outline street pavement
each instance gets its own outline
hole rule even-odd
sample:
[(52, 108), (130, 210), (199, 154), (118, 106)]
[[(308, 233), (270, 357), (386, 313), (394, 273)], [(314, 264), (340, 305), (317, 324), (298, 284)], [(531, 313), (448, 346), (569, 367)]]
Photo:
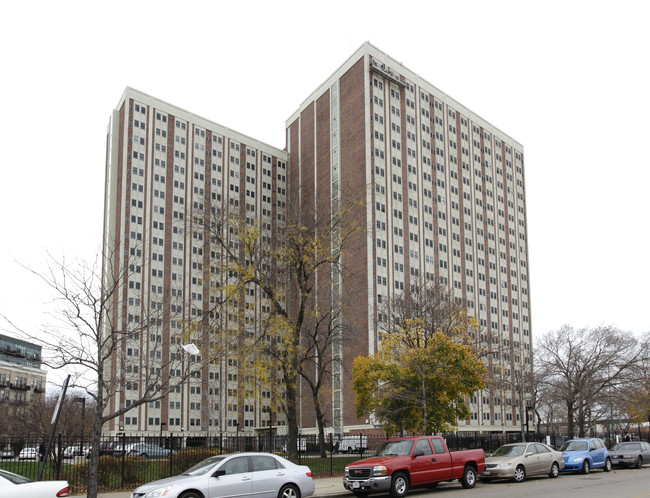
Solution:
[[(342, 477), (330, 477), (328, 478), (314, 478), (315, 490), (313, 497), (316, 498), (322, 497), (333, 498), (340, 496), (352, 497), (352, 494), (345, 490), (342, 483)], [(130, 498), (131, 491), (127, 492), (105, 492), (97, 494), (99, 498)], [(85, 496), (83, 495), (70, 495), (73, 496)]]
[[(507, 481), (498, 481), (489, 483), (479, 482), (473, 495), (479, 495), (483, 498), (520, 498), (524, 495), (528, 498), (548, 498), (549, 496), (579, 498), (631, 498), (650, 497), (650, 467), (640, 469), (617, 469), (611, 472), (594, 471), (588, 475), (564, 473), (557, 479), (544, 478), (531, 478), (522, 483), (514, 484)], [(314, 498), (354, 498), (353, 494), (344, 490), (341, 477), (330, 477), (328, 478), (314, 478), (315, 490)], [(441, 483), (435, 490), (425, 489), (413, 489), (408, 496), (415, 498), (425, 498), (429, 496), (433, 498), (451, 498), (465, 496), (462, 486), (455, 481), (450, 483)], [(130, 492), (118, 492), (116, 493), (100, 493), (99, 498), (130, 498)], [(389, 494), (377, 495), (382, 498)]]

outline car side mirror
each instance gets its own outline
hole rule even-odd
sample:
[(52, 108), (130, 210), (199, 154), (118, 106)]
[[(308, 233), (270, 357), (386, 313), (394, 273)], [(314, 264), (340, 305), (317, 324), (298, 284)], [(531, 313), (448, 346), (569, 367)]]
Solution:
[(212, 474), (212, 477), (216, 477), (217, 478), (226, 474), (226, 471), (221, 469), (216, 471)]
[(420, 456), (424, 455), (424, 452), (421, 450), (416, 450), (413, 454), (413, 456), (414, 458)]
[(528, 457), (533, 455), (533, 452), (527, 452), (525, 456)]

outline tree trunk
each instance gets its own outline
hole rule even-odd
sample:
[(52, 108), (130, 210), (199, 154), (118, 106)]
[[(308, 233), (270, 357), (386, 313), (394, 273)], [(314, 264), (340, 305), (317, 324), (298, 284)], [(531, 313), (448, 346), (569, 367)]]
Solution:
[(103, 423), (103, 401), (98, 397), (92, 432), (91, 456), (90, 459), (88, 473), (88, 483), (87, 498), (97, 498), (98, 488), (98, 475), (99, 453)]
[(297, 374), (295, 374), (292, 379), (286, 379), (287, 386), (286, 391), (287, 396), (286, 407), (289, 440), (288, 449), (290, 455), (295, 456), (297, 455), (298, 448), (297, 443), (298, 432), (297, 409), (297, 390), (296, 386), (297, 380)]
[(574, 429), (575, 431), (574, 422), (574, 404), (573, 400), (566, 399), (567, 409), (567, 429), (569, 439), (572, 439), (574, 436)]
[(326, 451), (326, 443), (324, 435), (324, 415), (321, 408), (317, 393), (314, 393), (314, 405), (316, 417), (318, 433), (319, 446), (320, 458), (327, 458)]
[(421, 378), (422, 400), (422, 408), (423, 424), (422, 435), (427, 435), (427, 412), (428, 408), (427, 408), (426, 385), (426, 380), (423, 375)]
[(585, 437), (585, 420), (584, 403), (580, 403), (579, 407), (578, 408), (578, 427), (579, 437), (581, 438)]

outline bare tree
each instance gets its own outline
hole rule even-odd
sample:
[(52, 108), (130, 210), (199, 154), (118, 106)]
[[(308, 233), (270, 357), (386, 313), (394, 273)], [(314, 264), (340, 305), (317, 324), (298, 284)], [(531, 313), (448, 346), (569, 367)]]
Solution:
[(591, 329), (577, 329), (567, 325), (558, 330), (549, 332), (539, 340), (536, 356), (544, 381), (554, 395), (551, 399), (555, 401), (559, 399), (563, 400), (569, 437), (584, 436), (597, 420), (602, 420), (608, 408), (613, 393), (633, 381), (634, 368), (640, 364), (644, 357), (645, 343), (640, 341), (631, 334), (623, 332), (615, 328), (602, 326)]
[[(179, 336), (196, 343), (203, 355), (196, 355), (191, 365), (182, 353), (179, 340), (174, 351), (160, 339), (160, 330), (170, 320), (168, 303), (152, 304), (143, 316), (126, 314), (127, 305), (122, 291), (141, 271), (137, 265), (115, 253), (97, 259), (91, 264), (81, 261), (51, 260), (48, 271), (43, 273), (26, 268), (48, 285), (55, 297), (51, 320), (37, 336), (31, 335), (10, 321), (15, 330), (23, 335), (44, 345), (44, 364), (53, 369), (62, 369), (73, 375), (71, 387), (84, 390), (85, 395), (91, 399), (89, 417), (92, 421), (92, 446), (98, 449), (104, 424), (145, 403), (161, 400), (219, 354), (205, 324), (186, 321)], [(99, 451), (92, 451), (90, 459), (88, 497), (97, 497)], [(152, 360), (140, 369), (127, 356), (134, 351), (147, 353)], [(113, 399), (128, 392), (129, 403), (111, 403)]]
[(326, 444), (324, 430), (325, 424), (327, 403), (324, 398), (324, 394), (329, 392), (328, 388), (331, 384), (333, 369), (342, 367), (340, 359), (333, 352), (334, 345), (338, 342), (342, 345), (348, 342), (346, 338), (348, 330), (341, 320), (342, 304), (338, 306), (333, 306), (326, 300), (314, 308), (312, 319), (305, 324), (303, 347), (298, 372), (308, 387), (311, 396), (314, 409), (318, 433), (319, 450), (322, 458), (326, 458)]
[(407, 329), (415, 321), (422, 326), (422, 333), (416, 335), (411, 339), (405, 338), (409, 346), (418, 347), (426, 347), (428, 342), (437, 333), (441, 332), (458, 342), (473, 347), (478, 357), (488, 357), (488, 350), (480, 348), (484, 343), (480, 324), (477, 319), (472, 316), (464, 302), (460, 299), (456, 299), (448, 287), (435, 283), (416, 278), (412, 280), (411, 290), (396, 295), (384, 305), (380, 312), (379, 330), (384, 334), (394, 334)]
[(631, 375), (631, 382), (626, 385), (621, 386), (616, 392), (616, 406), (620, 414), (620, 419), (625, 419), (627, 423), (626, 431), (632, 423), (641, 424), (650, 421), (650, 332), (645, 334), (640, 340), (641, 346), (645, 348), (640, 362), (634, 366)]
[[(26, 436), (32, 438), (44, 439), (48, 437), (51, 431), (51, 420), (58, 398), (58, 393), (38, 396), (32, 402), (12, 403), (6, 417), (2, 417), (1, 433)], [(92, 410), (92, 400), (85, 397), (85, 393), (77, 393), (71, 392), (63, 401), (61, 407), (61, 414), (56, 431), (64, 436), (78, 436), (83, 433), (89, 435), (92, 427), (92, 421), (82, 413), (82, 407), (79, 401), (83, 395), (86, 403), (83, 410)]]

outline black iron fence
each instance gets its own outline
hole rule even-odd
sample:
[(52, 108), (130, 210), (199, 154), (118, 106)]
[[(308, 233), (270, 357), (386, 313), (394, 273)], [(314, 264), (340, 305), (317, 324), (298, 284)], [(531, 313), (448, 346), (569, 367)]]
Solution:
[[(211, 455), (249, 451), (272, 452), (283, 456), (296, 463), (309, 466), (315, 477), (342, 475), (347, 464), (374, 453), (385, 440), (387, 436), (352, 434), (337, 438), (328, 435), (322, 448), (316, 435), (301, 435), (292, 446), (287, 436), (275, 435), (237, 436), (215, 435), (198, 437), (182, 435), (164, 434), (163, 437), (151, 436), (127, 436), (102, 438), (99, 448), (99, 491), (133, 489), (142, 484), (181, 473)], [(89, 437), (66, 437), (59, 435), (54, 441), (49, 455), (44, 455), (47, 441), (42, 439), (19, 437), (0, 437), (0, 468), (22, 475), (36, 481), (44, 459), (45, 463), (42, 480), (68, 480), (74, 493), (80, 493), (87, 489), (89, 458), (94, 449)], [(480, 434), (476, 433), (450, 433), (442, 435), (451, 451), (481, 448), (488, 454), (504, 443), (521, 441), (521, 433)], [(547, 442), (547, 435), (527, 434), (527, 440)], [(556, 439), (552, 436), (550, 443), (555, 446)]]

